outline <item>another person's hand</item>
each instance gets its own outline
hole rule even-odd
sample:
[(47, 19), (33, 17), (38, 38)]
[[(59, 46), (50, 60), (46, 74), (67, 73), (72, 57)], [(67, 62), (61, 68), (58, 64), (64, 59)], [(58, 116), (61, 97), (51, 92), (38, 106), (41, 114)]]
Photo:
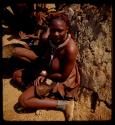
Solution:
[[(34, 34), (27, 34), (29, 35), (25, 35), (30, 38), (34, 38), (35, 36)], [(36, 36), (36, 37), (37, 37), (38, 36)]]
[(39, 77), (35, 79), (33, 83), (35, 87), (36, 86), (37, 86), (44, 82), (45, 78), (44, 76), (39, 76)]
[(25, 35), (27, 34), (22, 31), (21, 32), (20, 30), (19, 35), (22, 40), (25, 39), (29, 39), (29, 36), (27, 35)]

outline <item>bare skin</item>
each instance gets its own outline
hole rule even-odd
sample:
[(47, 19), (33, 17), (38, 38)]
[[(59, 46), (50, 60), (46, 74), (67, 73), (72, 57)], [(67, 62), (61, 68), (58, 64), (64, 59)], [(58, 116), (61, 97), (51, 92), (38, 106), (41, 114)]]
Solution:
[[(37, 59), (38, 55), (36, 55), (34, 51), (30, 49), (29, 45), (28, 47), (23, 47), (25, 48), (19, 47), (15, 47), (12, 52), (14, 57), (18, 58), (25, 61), (30, 62), (36, 60), (36, 57)], [(38, 39), (38, 36), (28, 35), (27, 35), (23, 32), (21, 31), (19, 34), (21, 39), (30, 39), (28, 38)], [(46, 42), (48, 38), (49, 34), (49, 27), (47, 30), (40, 34), (42, 35), (40, 37), (42, 38), (40, 38), (42, 42)]]
[(38, 57), (33, 51), (25, 48), (19, 47), (17, 47), (13, 49), (13, 56), (14, 56), (20, 59), (25, 60), (25, 61), (30, 62), (34, 60)]
[(54, 108), (55, 110), (57, 103), (57, 101), (56, 100), (45, 98), (47, 99), (39, 99), (35, 97), (35, 95), (34, 88), (35, 90), (34, 86), (32, 86), (29, 88), (24, 92), (23, 93), (19, 98), (19, 101), (22, 106), (26, 108), (32, 108), (37, 109), (41, 108), (44, 109), (49, 108), (53, 109)]
[[(66, 45), (58, 50), (58, 53), (53, 60), (51, 65), (51, 69), (52, 73), (51, 74), (47, 74), (47, 76), (38, 76), (38, 78), (34, 81), (34, 85), (39, 85), (41, 79), (45, 79), (43, 78), (46, 77), (50, 79), (55, 80), (59, 82), (61, 82), (65, 81), (71, 72), (73, 68), (75, 65), (77, 52), (76, 51), (76, 45), (73, 40), (72, 37), (67, 44), (68, 45)], [(42, 108), (48, 108), (53, 109), (57, 107), (57, 100), (45, 99), (39, 99), (35, 97), (34, 92), (34, 86), (31, 86), (31, 87), (26, 90), (25, 91), (19, 98), (19, 101), (22, 106), (26, 108), (33, 108), (37, 109)], [(54, 41), (58, 41), (58, 43), (53, 43), (56, 44), (60, 44), (64, 42), (66, 38), (68, 30), (68, 28), (66, 24), (63, 20), (59, 19), (54, 19), (50, 25), (50, 39), (54, 39)]]
[[(16, 46), (13, 50), (13, 56), (20, 59), (30, 63), (38, 58), (38, 54), (37, 56), (36, 53), (33, 53), (35, 52), (27, 48), (17, 47)], [(16, 70), (13, 74), (13, 79), (16, 80), (19, 85), (22, 85), (23, 84), (22, 77), (22, 69), (18, 69), (20, 70)], [(41, 35), (41, 39), (43, 40), (40, 40), (44, 43), (46, 43), (49, 35), (49, 27), (48, 30), (43, 32)]]

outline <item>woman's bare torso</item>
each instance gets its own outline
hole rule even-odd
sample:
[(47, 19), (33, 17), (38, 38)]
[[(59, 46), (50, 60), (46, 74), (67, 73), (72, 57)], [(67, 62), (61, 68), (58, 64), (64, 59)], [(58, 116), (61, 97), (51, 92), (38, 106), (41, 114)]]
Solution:
[(51, 71), (55, 73), (56, 72), (61, 72), (63, 69), (64, 62), (64, 58), (65, 56), (66, 58), (64, 49), (60, 50), (57, 50), (56, 55), (55, 53), (53, 60), (52, 58), (51, 66), (50, 64)]

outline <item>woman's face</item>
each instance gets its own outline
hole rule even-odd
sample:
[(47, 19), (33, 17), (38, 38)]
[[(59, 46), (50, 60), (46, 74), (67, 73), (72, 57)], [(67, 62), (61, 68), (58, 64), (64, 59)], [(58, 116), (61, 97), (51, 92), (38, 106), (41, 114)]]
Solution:
[(51, 22), (50, 27), (50, 38), (54, 44), (58, 45), (62, 43), (63, 43), (67, 36), (68, 28), (66, 24), (63, 20), (59, 19), (55, 19)]

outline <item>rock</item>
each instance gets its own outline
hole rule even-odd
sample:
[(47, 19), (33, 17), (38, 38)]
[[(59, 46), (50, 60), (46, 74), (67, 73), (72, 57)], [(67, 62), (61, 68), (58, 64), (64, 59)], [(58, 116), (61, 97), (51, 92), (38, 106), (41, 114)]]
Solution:
[[(112, 20), (111, 22), (112, 15), (111, 6), (107, 5), (97, 6), (99, 5), (82, 4), (84, 5), (79, 6), (79, 10), (78, 8), (76, 12), (75, 9), (75, 5), (71, 6), (71, 8), (75, 11), (74, 16), (76, 16), (72, 22), (72, 24), (74, 28), (73, 33), (77, 32), (77, 36), (79, 49), (80, 53), (80, 64), (81, 82), (81, 86), (83, 86), (90, 89), (98, 94), (100, 99), (107, 102), (109, 104), (113, 103), (111, 102), (112, 98), (111, 93), (112, 72), (112, 67), (111, 69), (112, 63), (111, 49), (112, 43)], [(77, 3), (76, 8), (78, 5)], [(76, 29), (75, 27), (76, 25)]]

